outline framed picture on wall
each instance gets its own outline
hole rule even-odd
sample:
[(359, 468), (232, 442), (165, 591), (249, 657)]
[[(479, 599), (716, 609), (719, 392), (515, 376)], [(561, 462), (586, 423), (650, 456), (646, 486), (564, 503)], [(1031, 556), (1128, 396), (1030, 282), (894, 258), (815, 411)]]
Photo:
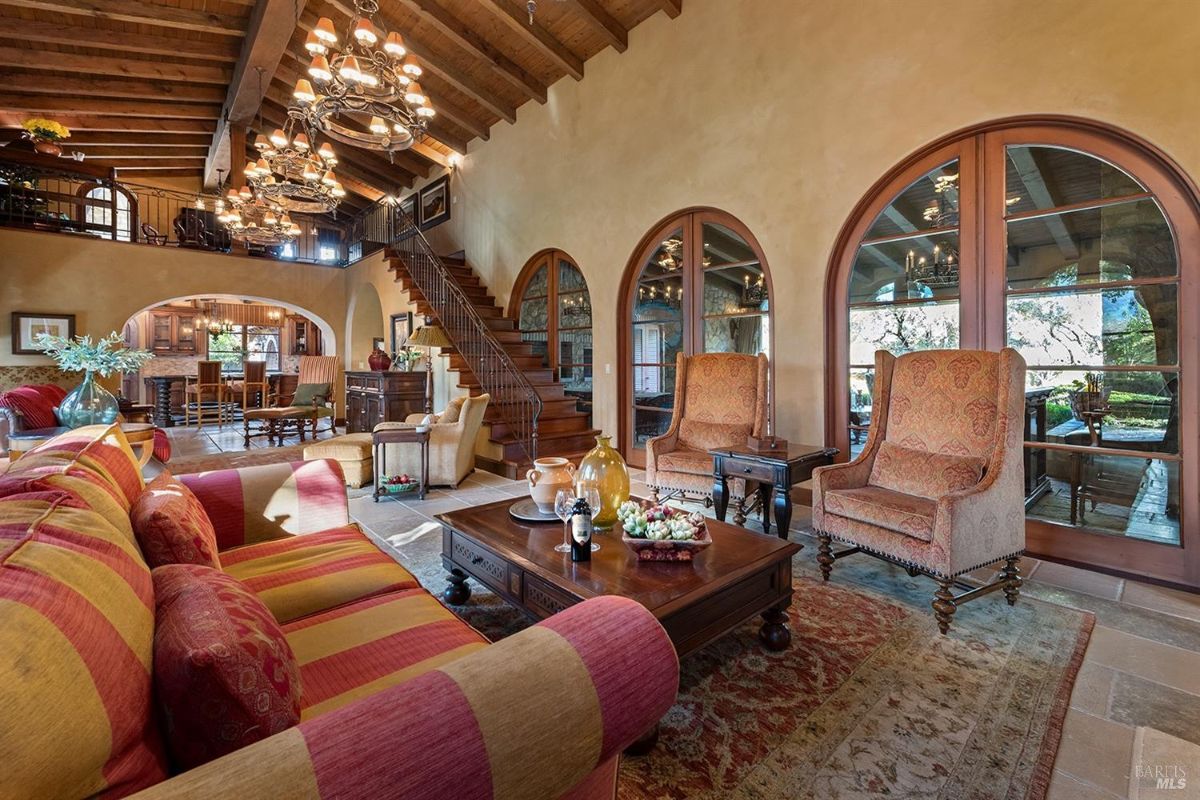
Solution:
[(427, 230), (449, 220), (451, 216), (449, 182), (449, 175), (443, 177), (420, 190), (418, 209), (421, 230)]
[(394, 314), (390, 315), (391, 327), (391, 352), (396, 353), (404, 344), (413, 329), (413, 315), (411, 311), (406, 313)]
[(11, 338), (13, 355), (35, 355), (43, 352), (36, 344), (36, 338), (41, 332), (49, 335), (70, 338), (75, 336), (75, 322), (76, 318), (74, 314), (42, 314), (23, 312), (13, 312)]

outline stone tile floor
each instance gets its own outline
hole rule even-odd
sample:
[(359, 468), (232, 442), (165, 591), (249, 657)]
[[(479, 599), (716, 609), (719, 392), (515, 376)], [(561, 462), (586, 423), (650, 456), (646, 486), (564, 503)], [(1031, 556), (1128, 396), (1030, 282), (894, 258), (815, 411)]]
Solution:
[[(1022, 565), (1026, 595), (1095, 613), (1096, 625), (1072, 698), (1047, 800), (1111, 800), (1115, 798), (1192, 798), (1200, 782), (1200, 596), (1050, 562), (1027, 558)], [(379, 539), (398, 547), (441, 530), (432, 516), (444, 511), (526, 494), (526, 485), (476, 470), (458, 489), (433, 489), (424, 501), (372, 501), (368, 489), (351, 490), (351, 516)], [(1146, 766), (1181, 766), (1190, 779), (1186, 790), (1156, 793), (1145, 788), (1132, 792), (1130, 774), (1134, 767), (1135, 731), (1141, 725), (1177, 737), (1172, 758), (1189, 763)], [(222, 432), (212, 428), (170, 430), (177, 456), (242, 450), (242, 436), (228, 425)], [(798, 557), (800, 568), (815, 569), (815, 541), (803, 531), (810, 523), (809, 508), (797, 507), (789, 535), (806, 546)], [(640, 471), (633, 470), (633, 493), (649, 496)], [(841, 568), (854, 558), (840, 563), (834, 579), (854, 580), (854, 570)], [(986, 581), (992, 571), (984, 569), (972, 577)]]

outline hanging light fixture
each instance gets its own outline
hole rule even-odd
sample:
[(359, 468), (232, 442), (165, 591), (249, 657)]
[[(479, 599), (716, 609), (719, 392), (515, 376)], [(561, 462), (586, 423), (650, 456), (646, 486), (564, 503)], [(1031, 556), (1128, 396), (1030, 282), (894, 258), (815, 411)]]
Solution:
[(312, 55), (306, 76), (296, 82), (289, 114), (303, 121), (307, 127), (346, 144), (389, 153), (407, 149), (423, 135), (429, 119), (436, 114), (428, 98), (416, 83), (423, 71), (415, 57), (409, 53), (402, 36), (395, 31), (387, 31), (377, 18), (379, 4), (377, 0), (354, 0), (354, 16), (340, 41), (330, 18), (321, 17), (307, 38), (304, 48)]

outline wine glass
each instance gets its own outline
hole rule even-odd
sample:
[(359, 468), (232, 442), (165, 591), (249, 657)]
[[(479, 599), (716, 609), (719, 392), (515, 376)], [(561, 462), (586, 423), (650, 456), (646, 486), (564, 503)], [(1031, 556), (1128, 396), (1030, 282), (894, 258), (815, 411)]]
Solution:
[(568, 523), (576, 500), (575, 493), (572, 488), (561, 488), (556, 492), (554, 506), (555, 513), (564, 523), (564, 542), (553, 547), (555, 551), (568, 554), (571, 550), (571, 537)]

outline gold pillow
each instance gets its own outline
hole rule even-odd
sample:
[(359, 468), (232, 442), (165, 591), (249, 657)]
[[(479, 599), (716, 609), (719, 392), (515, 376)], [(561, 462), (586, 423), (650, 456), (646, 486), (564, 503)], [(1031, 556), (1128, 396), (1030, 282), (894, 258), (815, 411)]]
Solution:
[(466, 396), (460, 396), (450, 400), (442, 414), (438, 416), (437, 421), (440, 424), (452, 424), (458, 422), (464, 404), (467, 398)]

